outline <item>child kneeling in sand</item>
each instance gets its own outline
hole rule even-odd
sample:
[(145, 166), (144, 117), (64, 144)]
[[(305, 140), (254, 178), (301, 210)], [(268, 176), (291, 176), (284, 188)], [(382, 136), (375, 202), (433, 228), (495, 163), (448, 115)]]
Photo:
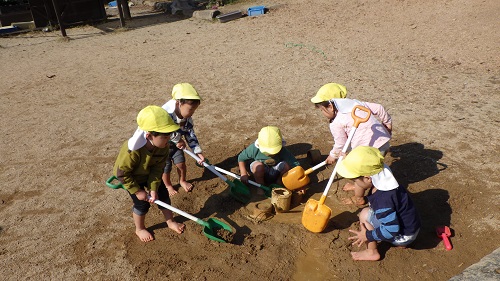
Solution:
[(366, 243), (368, 249), (358, 252), (351, 252), (352, 258), (356, 260), (371, 260), (375, 261), (380, 259), (380, 255), (377, 249), (377, 241), (386, 241), (400, 247), (405, 247), (411, 244), (416, 238), (419, 232), (421, 224), (415, 207), (405, 188), (399, 185), (388, 166), (383, 163), (384, 158), (376, 147), (358, 146), (351, 151), (338, 165), (338, 174), (347, 179), (352, 179), (357, 185), (365, 190), (369, 190), (368, 200), (370, 205), (362, 210), (359, 215), (360, 225), (360, 231), (348, 230), (356, 236), (351, 236), (348, 240), (354, 240), (353, 245), (361, 246)]
[[(145, 228), (145, 216), (150, 207), (150, 204), (157, 200), (170, 204), (169, 194), (162, 180), (162, 173), (169, 154), (169, 148), (168, 144), (172, 137), (172, 133), (176, 131), (179, 127), (171, 118), (165, 110), (157, 106), (147, 106), (138, 113), (137, 120), (138, 128), (131, 138), (123, 143), (114, 166), (114, 174), (123, 185), (128, 192), (133, 202), (133, 217), (137, 235), (141, 241), (146, 242), (154, 240), (153, 235)], [(177, 222), (173, 218), (173, 213), (169, 210), (161, 206), (157, 206), (162, 212), (169, 228), (180, 234), (184, 231), (185, 225)], [(149, 189), (149, 198), (146, 190)]]

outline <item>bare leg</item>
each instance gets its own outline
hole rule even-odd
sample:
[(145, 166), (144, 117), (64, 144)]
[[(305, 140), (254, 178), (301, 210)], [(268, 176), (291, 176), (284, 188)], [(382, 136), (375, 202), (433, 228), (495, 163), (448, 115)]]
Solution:
[(154, 238), (150, 232), (146, 229), (145, 224), (145, 215), (141, 216), (137, 215), (138, 214), (133, 213), (134, 225), (135, 223), (136, 230), (136, 234), (139, 238), (140, 240), (144, 242), (148, 242), (154, 240)]
[[(261, 163), (256, 163), (258, 164), (254, 164), (252, 168), (253, 168), (252, 172), (254, 176), (256, 182), (262, 185), (266, 184), (265, 183), (264, 175), (265, 173), (265, 169), (263, 164)], [(258, 187), (257, 194), (262, 195), (264, 194), (264, 191)]]
[(185, 229), (185, 225), (181, 223), (176, 222), (173, 218), (173, 212), (167, 209), (163, 209), (161, 210), (164, 216), (168, 227), (173, 230), (179, 234), (183, 233), (184, 229)]
[(192, 190), (193, 186), (192, 184), (186, 181), (186, 166), (185, 162), (180, 163), (176, 164), (177, 172), (179, 176), (179, 182), (186, 192), (190, 192)]
[[(380, 255), (377, 249), (377, 242), (373, 241), (374, 242), (368, 242), (367, 245), (367, 249), (362, 251), (356, 252), (351, 252), (351, 257), (352, 255), (353, 260), (361, 260), (376, 261), (380, 259)], [(367, 221), (368, 218), (369, 208), (364, 208), (361, 212), (359, 216), (361, 225), (362, 224), (364, 224), (367, 230), (372, 230), (374, 229), (372, 225)]]
[(171, 182), (170, 173), (163, 173), (162, 175), (162, 179), (168, 191), (170, 197), (178, 193), (173, 186)]
[(364, 189), (358, 186), (354, 183), (347, 183), (343, 188), (344, 191), (348, 191), (353, 190), (354, 192), (354, 196), (343, 200), (344, 204), (351, 205), (349, 204), (360, 205), (364, 205), (367, 203), (364, 197), (365, 191)]

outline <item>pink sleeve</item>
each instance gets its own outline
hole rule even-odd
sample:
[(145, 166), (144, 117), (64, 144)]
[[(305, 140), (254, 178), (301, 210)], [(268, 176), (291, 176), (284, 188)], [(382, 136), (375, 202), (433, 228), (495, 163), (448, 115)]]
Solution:
[(348, 136), (345, 130), (346, 125), (342, 123), (340, 119), (341, 116), (337, 116), (334, 121), (330, 124), (330, 130), (334, 139), (334, 144), (332, 150), (330, 151), (330, 155), (334, 157), (338, 158), (341, 151), (342, 151), (343, 147), (347, 140)]
[(366, 105), (371, 111), (381, 122), (382, 123), (387, 126), (392, 124), (392, 118), (382, 105), (374, 103), (365, 102)]

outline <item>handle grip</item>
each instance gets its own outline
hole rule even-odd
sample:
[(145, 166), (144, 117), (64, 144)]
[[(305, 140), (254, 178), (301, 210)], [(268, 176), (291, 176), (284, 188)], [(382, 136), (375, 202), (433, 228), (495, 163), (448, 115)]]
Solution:
[[(353, 117), (354, 122), (353, 126), (357, 128), (361, 122), (362, 123), (363, 123), (369, 120), (371, 113), (370, 109), (360, 105), (355, 105), (351, 113), (352, 119)], [(363, 111), (367, 113), (367, 116), (364, 118), (362, 118), (356, 115), (356, 109), (359, 110)]]
[(124, 188), (121, 182), (117, 183), (119, 184), (115, 184), (111, 183), (115, 180), (119, 180), (118, 179), (117, 177), (113, 175), (114, 176), (112, 176), (106, 181), (106, 185), (111, 188), (114, 189)]

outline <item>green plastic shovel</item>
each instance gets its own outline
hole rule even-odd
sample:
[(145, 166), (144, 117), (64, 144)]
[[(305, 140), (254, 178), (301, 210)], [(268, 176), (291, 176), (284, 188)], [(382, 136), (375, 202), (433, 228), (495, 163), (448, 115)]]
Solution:
[[(245, 204), (249, 202), (251, 198), (251, 193), (247, 186), (238, 180), (234, 180), (234, 182), (228, 179), (216, 170), (216, 167), (205, 162), (203, 162), (203, 165), (220, 178), (228, 184), (230, 188), (230, 194), (237, 200)], [(202, 160), (192, 152), (186, 149), (183, 150), (198, 162)]]
[[(249, 183), (264, 190), (264, 194), (268, 197), (271, 197), (272, 195), (272, 187), (268, 187), (260, 184), (251, 180), (248, 180)], [(223, 173), (227, 175), (237, 179), (240, 180), (241, 176), (240, 176), (229, 171), (223, 169), (216, 166), (213, 167), (218, 171)]]
[[(214, 218), (210, 218), (206, 221), (193, 216), (166, 203), (159, 200), (155, 200), (154, 203), (170, 210), (199, 224), (204, 226), (203, 232), (206, 237), (212, 240), (223, 243), (228, 242), (218, 236), (217, 231), (223, 229), (231, 233), (233, 232), (231, 227), (225, 223), (219, 220)], [(124, 188), (121, 183), (113, 184), (113, 180), (117, 180), (117, 176), (112, 176), (106, 181), (106, 185), (111, 188), (114, 189)]]

